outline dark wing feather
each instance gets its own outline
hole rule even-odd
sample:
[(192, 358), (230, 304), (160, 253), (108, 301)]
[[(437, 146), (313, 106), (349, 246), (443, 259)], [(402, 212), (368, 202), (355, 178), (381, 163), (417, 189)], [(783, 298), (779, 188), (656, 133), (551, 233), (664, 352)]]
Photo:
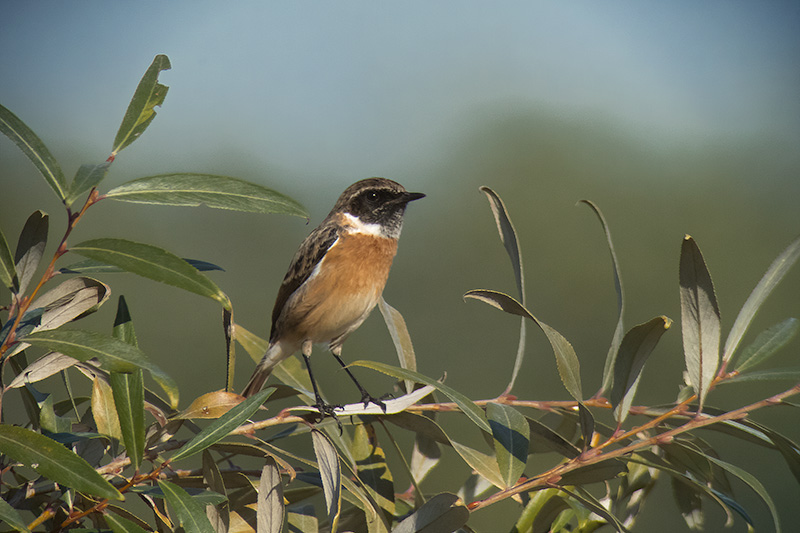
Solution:
[(327, 251), (339, 236), (337, 224), (331, 219), (327, 219), (308, 235), (295, 254), (278, 292), (273, 310), (270, 339), (271, 342), (275, 333), (275, 325), (288, 299), (309, 277), (318, 263), (322, 260)]

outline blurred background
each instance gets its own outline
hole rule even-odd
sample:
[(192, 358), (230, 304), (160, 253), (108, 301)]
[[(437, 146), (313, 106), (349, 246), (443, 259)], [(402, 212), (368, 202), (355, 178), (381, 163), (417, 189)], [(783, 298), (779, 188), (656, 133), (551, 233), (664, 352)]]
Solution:
[[(626, 329), (663, 313), (676, 321), (647, 363), (637, 403), (662, 404), (674, 400), (682, 379), (678, 274), (679, 250), (684, 233), (696, 238), (714, 279), (726, 334), (748, 295), (771, 262), (800, 231), (800, 4), (793, 2), (545, 2), (263, 3), (257, 2), (81, 3), (4, 1), (0, 6), (0, 100), (43, 139), (71, 179), (80, 164), (103, 162), (138, 81), (156, 54), (168, 54), (173, 68), (160, 75), (170, 92), (148, 131), (118, 157), (100, 192), (137, 177), (179, 171), (225, 174), (251, 180), (294, 197), (308, 208), (311, 219), (105, 202), (92, 208), (70, 241), (109, 236), (157, 244), (181, 256), (212, 261), (226, 270), (209, 274), (233, 300), (236, 321), (265, 338), (276, 290), (299, 242), (322, 220), (342, 190), (357, 179), (384, 175), (428, 196), (410, 206), (398, 255), (384, 296), (406, 318), (422, 371), (479, 400), (499, 395), (509, 380), (517, 344), (519, 320), (461, 296), (473, 287), (515, 292), (513, 275), (480, 185), (492, 186), (504, 200), (519, 233), (525, 267), (528, 308), (571, 340), (581, 360), (585, 395), (596, 391), (618, 312), (608, 251), (598, 220), (579, 199), (591, 199), (603, 210), (613, 234), (626, 292)], [(224, 387), (225, 359), (219, 308), (214, 302), (123, 273), (101, 277), (128, 300), (142, 349), (180, 384), (183, 408), (197, 394)], [(6, 137), (0, 138), (0, 226), (13, 247), (27, 215), (39, 208), (51, 214), (51, 242), (60, 238), (66, 223), (60, 204), (30, 163)], [(791, 523), (800, 489), (777, 453), (750, 446), (737, 447), (709, 432), (703, 434), (731, 463), (743, 464), (767, 486), (785, 523)], [(566, 399), (547, 340), (529, 327), (526, 356), (514, 394), (526, 399)], [(800, 311), (800, 268), (795, 267), (767, 302), (742, 344), (746, 346), (760, 331)], [(389, 335), (377, 311), (345, 345), (344, 358), (396, 362)], [(641, 512), (639, 531), (686, 530), (665, 483)], [(731, 409), (784, 390), (789, 382), (724, 387), (710, 396), (711, 405)], [(355, 401), (357, 393), (320, 348), (315, 360), (330, 400)], [(507, 531), (516, 503), (474, 515), (479, 531)], [(740, 483), (736, 494), (762, 532), (771, 530), (769, 512), (756, 496)], [(797, 414), (783, 409), (753, 415), (798, 440)], [(767, 366), (797, 366), (799, 343), (796, 339)], [(111, 330), (114, 303), (79, 326)], [(389, 379), (358, 370), (370, 390), (389, 390)], [(236, 383), (244, 384), (254, 365), (240, 349)], [(708, 530), (719, 529), (724, 515), (710, 512)]]

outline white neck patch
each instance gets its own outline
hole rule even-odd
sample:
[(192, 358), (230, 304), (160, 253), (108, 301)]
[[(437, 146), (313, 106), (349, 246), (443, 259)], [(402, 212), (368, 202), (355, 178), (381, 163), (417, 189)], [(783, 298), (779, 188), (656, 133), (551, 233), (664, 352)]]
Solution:
[(362, 234), (375, 236), (385, 238), (390, 237), (386, 234), (385, 229), (382, 225), (374, 223), (366, 223), (362, 221), (357, 217), (349, 213), (344, 213), (346, 232), (353, 234)]

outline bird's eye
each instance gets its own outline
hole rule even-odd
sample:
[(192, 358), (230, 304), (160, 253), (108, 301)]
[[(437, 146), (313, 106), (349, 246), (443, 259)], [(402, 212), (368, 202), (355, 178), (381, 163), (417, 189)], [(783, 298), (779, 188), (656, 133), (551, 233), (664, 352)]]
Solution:
[(379, 193), (374, 191), (370, 191), (372, 192), (367, 193), (366, 198), (369, 203), (377, 203), (380, 197)]

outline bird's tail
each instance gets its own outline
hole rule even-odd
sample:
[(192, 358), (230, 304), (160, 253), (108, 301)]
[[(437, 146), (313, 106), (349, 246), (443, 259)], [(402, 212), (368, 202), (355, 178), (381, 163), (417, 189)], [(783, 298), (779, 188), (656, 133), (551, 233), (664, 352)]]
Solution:
[(249, 397), (260, 391), (274, 368), (282, 361), (291, 355), (291, 351), (286, 350), (282, 343), (278, 342), (270, 345), (265, 354), (259, 363), (246, 386), (242, 392), (242, 396)]

